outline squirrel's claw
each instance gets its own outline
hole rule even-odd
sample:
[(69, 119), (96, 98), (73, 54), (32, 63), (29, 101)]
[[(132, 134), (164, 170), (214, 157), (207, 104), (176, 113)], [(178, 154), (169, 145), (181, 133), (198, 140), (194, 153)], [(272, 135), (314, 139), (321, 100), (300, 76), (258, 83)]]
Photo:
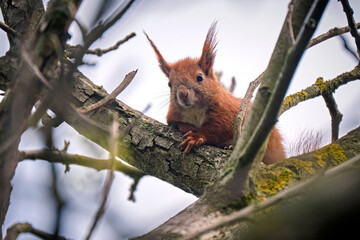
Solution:
[(184, 153), (186, 154), (190, 153), (191, 149), (195, 146), (195, 147), (205, 143), (206, 139), (204, 135), (200, 133), (189, 131), (184, 135), (185, 140), (180, 144), (180, 147), (185, 148)]

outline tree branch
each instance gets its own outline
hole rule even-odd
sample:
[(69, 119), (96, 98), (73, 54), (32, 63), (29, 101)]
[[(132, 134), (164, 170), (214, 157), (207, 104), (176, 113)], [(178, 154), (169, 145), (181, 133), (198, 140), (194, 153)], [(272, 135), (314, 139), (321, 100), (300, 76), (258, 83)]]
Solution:
[[(118, 41), (117, 40), (116, 44), (110, 47), (103, 49), (97, 48), (93, 50), (88, 50), (84, 53), (100, 56), (99, 57), (111, 51), (118, 49), (120, 45), (121, 45), (126, 42), (132, 38), (136, 36), (136, 34), (134, 33), (132, 33), (128, 35), (123, 39)], [(76, 57), (76, 52), (81, 50), (83, 48), (79, 45), (75, 46), (68, 45), (67, 43), (67, 48), (65, 56), (71, 59)]]
[(104, 98), (98, 102), (92, 105), (88, 106), (84, 109), (81, 110), (82, 113), (88, 113), (97, 109), (115, 100), (116, 97), (128, 86), (135, 76), (137, 72), (137, 70), (136, 70), (127, 74), (120, 84), (108, 95)]
[(93, 50), (89, 50), (85, 53), (87, 54), (91, 54), (99, 56), (99, 57), (111, 51), (118, 49), (118, 47), (132, 38), (136, 36), (136, 34), (135, 33), (131, 33), (123, 39), (116, 42), (115, 45), (112, 46), (104, 49), (97, 48)]
[(348, 53), (352, 54), (350, 55), (354, 57), (356, 61), (359, 61), (359, 58), (356, 52), (353, 50), (351, 48), (348, 44), (346, 39), (344, 38), (346, 37), (339, 35), (341, 36), (339, 36), (343, 43), (344, 48), (348, 51), (346, 52), (350, 52)]
[(353, 13), (354, 13), (353, 9), (351, 8), (349, 3), (348, 0), (340, 0), (343, 6), (343, 11), (345, 12), (350, 30), (351, 35), (354, 37), (357, 48), (358, 55), (360, 58), (360, 36), (358, 32), (356, 27), (356, 23), (353, 17)]
[[(331, 118), (332, 139), (332, 142), (338, 139), (339, 130), (339, 126), (343, 116), (340, 112), (334, 98), (333, 94), (325, 91), (326, 92), (321, 92), (322, 95), (330, 114)], [(318, 77), (317, 84), (321, 84), (323, 83), (323, 79)]]
[(316, 83), (307, 88), (296, 93), (290, 95), (285, 98), (280, 109), (278, 117), (286, 111), (292, 107), (296, 106), (298, 103), (320, 96), (323, 91), (329, 94), (334, 92), (337, 88), (352, 81), (360, 79), (360, 67), (356, 66), (353, 70), (343, 73), (332, 79), (327, 81), (316, 81)]
[[(331, 29), (327, 32), (316, 37), (310, 40), (310, 41), (307, 47), (308, 48), (312, 47), (320, 43), (333, 37), (338, 36), (342, 34), (346, 33), (350, 31), (350, 27), (346, 26), (347, 27), (338, 28), (336, 27)], [(356, 23), (355, 27), (358, 29), (359, 27), (360, 29), (360, 23)]]
[(16, 240), (21, 233), (31, 233), (45, 240), (66, 240), (66, 238), (61, 236), (57, 236), (44, 232), (32, 227), (32, 225), (28, 223), (17, 223), (7, 229), (7, 233), (4, 239), (5, 240)]
[(114, 166), (116, 153), (117, 149), (116, 147), (116, 143), (118, 140), (118, 130), (119, 126), (117, 117), (115, 115), (114, 118), (110, 131), (109, 148), (110, 148), (109, 157), (110, 168), (108, 171), (108, 173), (104, 184), (102, 197), (101, 202), (95, 216), (94, 217), (93, 222), (89, 231), (85, 239), (88, 240), (90, 239), (93, 232), (97, 224), (104, 213), (105, 211), (105, 206), (114, 178)]
[[(84, 42), (83, 51), (86, 52), (91, 45), (95, 41), (102, 36), (102, 34), (106, 31), (118, 21), (128, 10), (135, 1), (136, 0), (130, 0), (125, 6), (121, 5), (122, 6), (117, 9), (116, 9), (112, 15), (103, 22), (101, 22), (95, 27), (85, 36), (84, 37)], [(81, 56), (84, 53), (80, 53)]]
[[(88, 157), (76, 154), (70, 154), (62, 150), (52, 149), (44, 149), (40, 150), (33, 150), (21, 151), (19, 155), (19, 161), (30, 160), (44, 160), (53, 163), (61, 163), (67, 167), (72, 164), (86, 167), (94, 169), (99, 171), (102, 170), (110, 170), (110, 161), (105, 159), (100, 159)], [(144, 173), (135, 168), (125, 164), (118, 160), (114, 160), (114, 170), (121, 172), (130, 177), (134, 179), (134, 180), (139, 179), (144, 175)]]
[[(341, 175), (346, 176), (349, 170), (356, 171), (359, 175), (360, 155), (358, 155), (348, 161), (327, 171), (320, 176), (313, 177), (281, 192), (266, 201), (262, 202), (257, 205), (252, 205), (239, 211), (234, 212), (228, 215), (224, 215), (218, 216), (216, 220), (212, 224), (206, 225), (201, 229), (197, 229), (195, 233), (181, 239), (186, 240), (199, 238), (205, 234), (215, 230), (236, 224), (241, 228), (246, 228), (250, 227), (251, 232), (243, 235), (248, 235), (263, 236), (256, 239), (264, 239), (271, 235), (275, 238), (284, 239), (288, 239), (290, 235), (298, 237), (298, 225), (293, 226), (294, 232), (282, 234), (284, 228), (288, 226), (288, 222), (282, 222), (279, 230), (273, 225), (273, 221), (269, 221), (269, 218), (274, 218), (271, 220), (280, 221), (276, 212), (281, 211), (292, 222), (297, 222), (304, 226), (308, 224), (301, 224), (304, 220), (313, 222), (322, 221), (326, 221), (324, 216), (318, 214), (314, 214), (313, 218), (299, 218), (299, 209), (304, 208), (304, 202), (319, 197), (325, 198), (321, 201), (317, 201), (328, 215), (329, 211), (334, 212), (333, 207), (325, 208), (322, 204), (330, 205), (334, 200), (334, 193), (331, 194), (332, 197), (326, 198), (322, 194), (329, 189), (334, 189), (333, 183), (332, 179)], [(306, 208), (311, 211), (320, 206), (310, 206), (306, 203)], [(316, 231), (326, 231), (328, 230), (314, 229), (312, 226), (311, 231), (316, 233), (314, 235), (319, 236)], [(360, 185), (359, 177), (357, 182), (353, 189), (357, 189)], [(287, 212), (292, 210), (297, 217), (295, 218)], [(274, 232), (287, 237), (274, 237)], [(345, 199), (351, 191), (347, 191), (343, 196)], [(271, 229), (262, 226), (265, 225), (271, 225)], [(309, 237), (303, 237), (303, 239), (309, 239)], [(301, 199), (296, 200), (299, 195)], [(236, 238), (241, 238), (238, 234)], [(245, 240), (250, 238), (243, 237)], [(294, 204), (299, 207), (293, 207)], [(347, 181), (344, 185), (349, 184)], [(255, 225), (250, 223), (256, 222)], [(345, 205), (340, 203), (337, 205)], [(357, 198), (360, 197), (357, 193)], [(342, 193), (345, 191), (338, 191)], [(339, 195), (337, 199), (341, 198)], [(353, 203), (358, 202), (354, 200)], [(354, 209), (350, 207), (348, 209)], [(354, 236), (349, 234), (348, 236)]]
[(241, 132), (244, 123), (246, 114), (250, 108), (251, 102), (252, 96), (253, 98), (253, 93), (255, 90), (260, 84), (261, 83), (264, 73), (263, 71), (256, 79), (250, 83), (246, 92), (243, 99), (242, 99), (238, 114), (237, 115), (235, 122), (234, 139), (233, 141), (234, 145), (241, 134), (242, 130)]
[(295, 43), (295, 38), (293, 30), (292, 21), (294, 6), (294, 0), (292, 0), (289, 4), (288, 9), (288, 13), (286, 18), (288, 31), (288, 37), (291, 44), (294, 45)]
[(10, 35), (14, 38), (19, 37), (20, 35), (20, 34), (10, 27), (5, 24), (6, 23), (0, 22), (0, 28)]

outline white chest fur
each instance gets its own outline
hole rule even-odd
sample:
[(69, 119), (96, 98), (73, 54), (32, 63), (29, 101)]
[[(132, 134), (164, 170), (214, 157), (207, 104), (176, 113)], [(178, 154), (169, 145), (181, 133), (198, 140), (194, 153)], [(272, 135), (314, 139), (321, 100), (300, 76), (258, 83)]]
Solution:
[(197, 127), (197, 128), (201, 128), (206, 119), (206, 115), (207, 109), (197, 108), (193, 108), (191, 109), (183, 110), (182, 115), (182, 121), (188, 123), (189, 123)]

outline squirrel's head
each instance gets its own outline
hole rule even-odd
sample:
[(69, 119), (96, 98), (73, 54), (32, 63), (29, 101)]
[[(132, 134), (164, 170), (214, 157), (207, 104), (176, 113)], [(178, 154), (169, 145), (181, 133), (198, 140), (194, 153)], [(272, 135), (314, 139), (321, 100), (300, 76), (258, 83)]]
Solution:
[(155, 45), (145, 32), (144, 32), (156, 54), (159, 62), (160, 67), (169, 80), (168, 84), (171, 90), (170, 100), (177, 106), (184, 109), (197, 108), (203, 108), (209, 105), (209, 103), (216, 93), (219, 83), (214, 76), (213, 67), (216, 52), (215, 50), (216, 44), (215, 35), (216, 22), (214, 22), (209, 29), (205, 40), (200, 58), (195, 59), (187, 58), (171, 64), (165, 60)]

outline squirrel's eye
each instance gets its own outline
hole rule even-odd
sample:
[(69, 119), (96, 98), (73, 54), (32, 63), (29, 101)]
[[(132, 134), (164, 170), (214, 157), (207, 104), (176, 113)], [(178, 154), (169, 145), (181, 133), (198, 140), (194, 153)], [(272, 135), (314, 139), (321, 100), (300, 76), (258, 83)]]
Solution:
[(171, 82), (168, 82), (168, 85), (171, 89), (172, 85)]
[(198, 81), (196, 82), (200, 82), (203, 81), (203, 76), (200, 72), (197, 76), (196, 80)]

